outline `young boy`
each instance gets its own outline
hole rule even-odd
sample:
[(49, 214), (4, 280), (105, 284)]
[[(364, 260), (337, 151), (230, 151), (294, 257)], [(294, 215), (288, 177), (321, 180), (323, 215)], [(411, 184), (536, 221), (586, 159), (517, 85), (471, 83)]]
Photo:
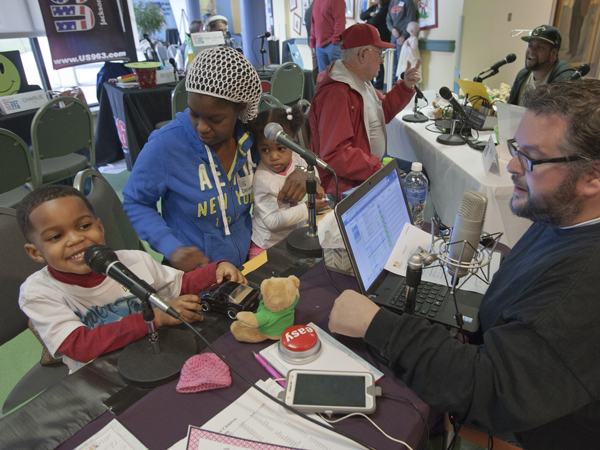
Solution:
[[(84, 251), (93, 244), (105, 245), (103, 224), (95, 215), (92, 206), (83, 194), (71, 186), (42, 186), (28, 195), (17, 208), (17, 220), (27, 243), (24, 249), (33, 260), (49, 265), (32, 275), (21, 286), (19, 301), (20, 307), (32, 321), (51, 354), (62, 358), (72, 371), (102, 354), (118, 349), (147, 334), (147, 327), (142, 317), (140, 300), (115, 281), (103, 275), (92, 273), (83, 260)], [(145, 252), (130, 250), (116, 251), (121, 262), (139, 277), (154, 287), (163, 298), (189, 322), (202, 320), (202, 316), (194, 311), (201, 310), (197, 293), (208, 286), (228, 279), (247, 284), (246, 280), (236, 267), (225, 261), (220, 261), (187, 273), (158, 264)], [(156, 326), (173, 325), (179, 321), (154, 308)]]

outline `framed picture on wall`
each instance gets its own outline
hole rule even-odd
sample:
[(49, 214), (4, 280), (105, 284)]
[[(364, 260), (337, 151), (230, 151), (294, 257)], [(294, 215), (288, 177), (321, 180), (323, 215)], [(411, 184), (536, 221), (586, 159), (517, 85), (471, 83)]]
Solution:
[(569, 0), (558, 0), (554, 25), (560, 30), (562, 37), (561, 47), (558, 54), (558, 59), (565, 61), (574, 67), (584, 63), (590, 64), (591, 68), (589, 77), (597, 78), (600, 48), (599, 41), (599, 30), (600, 4), (590, 0), (573, 1)]
[(292, 11), (296, 9), (297, 7), (297, 0), (290, 0), (289, 3), (290, 7), (290, 11)]
[(294, 13), (293, 22), (293, 30), (299, 35), (301, 35), (302, 24), (302, 20), (300, 16), (297, 15), (299, 14)]
[(437, 4), (438, 0), (418, 0), (418, 19), (420, 30), (430, 29), (438, 27), (438, 13)]
[(345, 17), (349, 19), (354, 19), (355, 7), (354, 2), (355, 4), (355, 0), (345, 0), (346, 6), (346, 10)]

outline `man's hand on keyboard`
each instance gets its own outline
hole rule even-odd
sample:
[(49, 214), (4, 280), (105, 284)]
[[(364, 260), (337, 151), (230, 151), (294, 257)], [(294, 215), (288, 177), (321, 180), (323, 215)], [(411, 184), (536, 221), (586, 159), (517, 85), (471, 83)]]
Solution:
[(336, 299), (330, 314), (329, 331), (353, 337), (363, 338), (373, 318), (379, 310), (379, 306), (364, 296), (352, 290), (346, 290)]

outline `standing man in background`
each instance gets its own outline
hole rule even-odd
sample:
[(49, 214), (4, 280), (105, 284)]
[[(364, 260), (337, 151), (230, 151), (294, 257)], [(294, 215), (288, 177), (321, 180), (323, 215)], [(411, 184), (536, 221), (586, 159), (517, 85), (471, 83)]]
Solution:
[[(360, 15), (360, 19), (366, 21), (366, 23), (374, 26), (378, 31), (382, 40), (385, 42), (389, 42), (391, 38), (391, 34), (387, 27), (386, 23), (390, 0), (375, 0), (373, 5)], [(384, 81), (384, 75), (385, 73), (383, 64), (380, 65), (380, 70), (373, 85), (376, 89), (381, 90), (383, 89)]]
[(386, 21), (388, 28), (392, 35), (390, 42), (395, 45), (395, 50), (393, 68), (393, 85), (395, 85), (398, 79), (396, 72), (398, 64), (399, 57), (404, 40), (410, 36), (407, 30), (408, 24), (413, 21), (417, 21), (417, 12), (412, 0), (391, 0)]
[[(316, 48), (310, 48), (312, 60), (312, 75), (313, 81), (316, 87), (317, 80), (317, 76), (319, 72), (318, 67), (318, 61), (316, 55)], [(309, 42), (311, 37), (311, 25), (312, 11), (313, 3), (311, 3), (305, 12), (304, 19), (306, 26), (307, 34)]]
[(332, 62), (341, 59), (340, 37), (345, 28), (345, 10), (346, 8), (344, 0), (314, 0), (311, 19), (311, 30), (310, 34), (309, 47), (316, 50), (319, 72), (322, 72)]

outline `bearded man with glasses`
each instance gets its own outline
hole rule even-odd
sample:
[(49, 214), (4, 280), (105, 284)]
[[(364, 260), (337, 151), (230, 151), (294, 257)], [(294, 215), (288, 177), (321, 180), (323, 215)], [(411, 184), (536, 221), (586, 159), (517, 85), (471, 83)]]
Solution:
[(581, 449), (599, 448), (600, 435), (600, 294), (596, 282), (600, 273), (600, 79), (543, 85), (524, 94), (525, 113), (514, 138), (507, 143), (513, 156), (507, 167), (514, 181), (514, 192), (510, 204), (513, 212), (534, 222), (511, 251), (492, 280), (480, 306), (481, 336), (464, 345), (453, 338), (444, 327), (410, 314), (400, 316), (383, 309), (354, 291), (345, 291), (336, 300), (330, 315), (329, 329), (333, 332), (361, 338), (390, 362), (390, 367), (429, 405), (442, 412), (452, 412), (460, 423), (518, 443), (526, 450)]

